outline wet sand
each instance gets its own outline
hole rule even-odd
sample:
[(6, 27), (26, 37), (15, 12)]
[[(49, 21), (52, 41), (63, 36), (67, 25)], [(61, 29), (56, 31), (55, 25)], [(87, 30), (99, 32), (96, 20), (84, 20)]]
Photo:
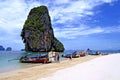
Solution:
[(3, 73), (0, 74), (0, 80), (37, 80), (39, 78), (40, 79), (41, 78), (45, 78), (51, 75), (54, 75), (52, 74), (59, 70), (73, 66), (81, 63), (84, 62), (91, 60), (97, 57), (101, 57), (99, 56), (84, 56), (86, 57), (74, 58), (71, 60), (68, 59), (63, 61), (54, 63), (44, 64), (43, 65), (39, 64), (34, 67), (27, 68), (14, 71)]

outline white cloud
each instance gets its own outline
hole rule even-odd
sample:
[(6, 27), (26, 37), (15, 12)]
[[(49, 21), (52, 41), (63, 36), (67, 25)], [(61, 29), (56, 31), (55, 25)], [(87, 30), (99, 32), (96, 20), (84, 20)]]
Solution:
[[(53, 10), (50, 10), (50, 14), (52, 18), (52, 19), (54, 22), (55, 23), (63, 23), (63, 24), (69, 21), (74, 21), (76, 18), (77, 17), (81, 19), (82, 18), (87, 16), (91, 16), (94, 15), (94, 12), (92, 11), (95, 7), (105, 3), (110, 3), (114, 1), (115, 0), (84, 0), (70, 1), (68, 3), (68, 0), (67, 1), (66, 5), (69, 5), (65, 7), (64, 5), (62, 6), (57, 6), (51, 9)], [(59, 3), (59, 0), (54, 1), (58, 3)]]
[(64, 28), (60, 29), (62, 28), (56, 28), (54, 29), (55, 35), (56, 36), (62, 38), (70, 39), (74, 39), (79, 36), (88, 35), (99, 33), (104, 32), (104, 30), (103, 29), (99, 27), (93, 28), (91, 28), (85, 25), (81, 25), (80, 27), (75, 27), (77, 28), (73, 27)]
[[(83, 17), (90, 16), (94, 15), (93, 8), (100, 5), (100, 4), (109, 3), (110, 3), (114, 0), (72, 0), (74, 1), (70, 0), (43, 0), (45, 1), (39, 0), (6, 0), (2, 1), (0, 0), (0, 28), (2, 32), (3, 30), (5, 35), (0, 38), (1, 39), (6, 39), (7, 36), (9, 38), (8, 42), (8, 44), (10, 40), (16, 43), (17, 41), (21, 42), (20, 39), (20, 33), (22, 29), (24, 22), (26, 19), (29, 12), (31, 8), (42, 5), (47, 5), (49, 9), (50, 15), (52, 19), (52, 24), (56, 24), (60, 23), (61, 24), (65, 24), (69, 22), (73, 23), (77, 22), (81, 22)], [(78, 28), (76, 25), (76, 28), (72, 27), (70, 28), (64, 27), (63, 29), (57, 28), (54, 26), (53, 25), (55, 31), (55, 35), (58, 37), (62, 37), (67, 38), (69, 37), (74, 38), (79, 35), (87, 35), (97, 33), (99, 33), (103, 31), (103, 29), (99, 27), (94, 28), (93, 30), (89, 27), (84, 27), (84, 28), (79, 25)], [(1, 32), (0, 35), (2, 35)], [(69, 25), (72, 26), (74, 25)], [(66, 24), (65, 26), (67, 26)]]
[[(101, 5), (105, 3), (111, 3), (116, 0), (79, 0), (75, 1), (72, 1), (66, 4), (70, 5), (66, 7), (62, 6), (58, 6), (56, 10), (56, 8), (51, 11), (50, 13), (52, 17), (53, 23), (54, 24), (60, 23), (61, 24), (67, 24), (64, 26), (68, 26), (66, 25), (71, 24), (71, 22), (73, 23), (78, 22), (80, 25), (77, 26), (69, 25), (73, 27), (69, 28), (71, 27), (67, 28), (69, 27), (59, 28), (54, 26), (55, 35), (56, 37), (67, 38), (72, 39), (77, 37), (78, 36), (83, 35), (87, 35), (101, 33), (107, 33), (114, 32), (117, 30), (115, 29), (113, 30), (112, 28), (108, 29), (109, 28), (103, 28), (99, 27), (91, 28), (90, 26), (88, 27), (89, 26), (85, 24), (81, 26), (82, 23), (80, 22), (84, 22), (83, 18), (85, 17), (90, 18), (87, 16), (93, 16), (94, 14), (94, 13), (93, 9), (97, 6)], [(80, 27), (84, 27), (84, 29), (80, 29), (82, 28)]]
[(89, 27), (86, 25), (82, 25), (79, 27), (73, 27), (59, 28), (58, 27), (54, 29), (55, 35), (56, 37), (61, 38), (71, 39), (75, 39), (79, 37), (77, 36), (86, 36), (94, 34), (103, 34), (116, 32), (120, 32), (120, 26), (105, 27), (103, 28), (99, 27), (95, 27), (93, 28)]
[(105, 33), (109, 33), (116, 32), (120, 32), (120, 26), (111, 26), (113, 27), (109, 27), (105, 28), (104, 34)]
[[(0, 27), (2, 27), (9, 30), (9, 29), (20, 28), (22, 28), (22, 24), (23, 25), (26, 18), (30, 9), (36, 6), (40, 6), (40, 5), (44, 4), (49, 6), (51, 5), (49, 5), (50, 1), (47, 1), (48, 3), (43, 3), (39, 1), (31, 0), (28, 1), (26, 0), (28, 2), (28, 4), (26, 4), (25, 0), (4, 0), (6, 1), (1, 1), (0, 4), (0, 10), (1, 8), (0, 17)], [(52, 20), (57, 19), (59, 20), (54, 23), (64, 23), (70, 20), (74, 20), (77, 16), (78, 17), (80, 18), (85, 16), (86, 15), (92, 15), (95, 13), (91, 11), (97, 4), (101, 3), (109, 3), (113, 1), (111, 0), (94, 0), (96, 1), (90, 0), (84, 0), (72, 1), (66, 0), (62, 1), (58, 0), (56, 0), (52, 3), (57, 4), (70, 4), (66, 7), (58, 6), (59, 7), (55, 6), (57, 7), (54, 6), (50, 8), (50, 12), (52, 19)], [(11, 28), (8, 29), (7, 25), (8, 26)], [(95, 2), (96, 4), (94, 4)]]
[[(0, 11), (1, 9), (0, 14), (0, 28), (3, 33), (0, 33), (1, 37), (0, 38), (0, 44), (4, 45), (8, 45), (12, 43), (13, 43), (13, 45), (19, 44), (18, 43), (22, 45), (22, 41), (20, 37), (21, 31), (25, 20), (26, 20), (28, 13), (30, 9), (36, 6), (38, 6), (38, 3), (34, 2), (29, 6), (24, 0), (6, 0), (4, 1), (0, 1)], [(16, 49), (16, 47), (13, 48)]]
[(69, 3), (69, 0), (55, 0), (55, 3), (58, 4), (62, 4)]

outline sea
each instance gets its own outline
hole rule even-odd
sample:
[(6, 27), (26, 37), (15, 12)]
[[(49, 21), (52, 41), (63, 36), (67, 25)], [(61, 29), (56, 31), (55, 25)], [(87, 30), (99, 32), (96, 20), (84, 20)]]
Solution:
[[(22, 51), (0, 51), (0, 73), (3, 73), (16, 70), (24, 68), (26, 68), (38, 65), (43, 65), (45, 64), (38, 63), (34, 64), (30, 63), (20, 63), (19, 61), (20, 57), (27, 55), (32, 54), (35, 56), (35, 55), (40, 54), (38, 52), (34, 53)], [(120, 53), (120, 50), (92, 50), (93, 54), (95, 51), (101, 51), (99, 52), (104, 53), (107, 54), (105, 53), (114, 54)], [(64, 54), (69, 54), (74, 52), (78, 50), (65, 50), (64, 52), (60, 53), (61, 55)], [(42, 53), (45, 54), (47, 53)], [(83, 51), (82, 49), (81, 51)]]

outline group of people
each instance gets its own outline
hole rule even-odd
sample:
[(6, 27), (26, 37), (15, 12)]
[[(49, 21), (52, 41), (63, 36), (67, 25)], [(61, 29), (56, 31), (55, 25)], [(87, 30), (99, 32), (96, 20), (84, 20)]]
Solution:
[(59, 52), (55, 52), (52, 51), (48, 52), (48, 56), (49, 62), (60, 62), (60, 57)]

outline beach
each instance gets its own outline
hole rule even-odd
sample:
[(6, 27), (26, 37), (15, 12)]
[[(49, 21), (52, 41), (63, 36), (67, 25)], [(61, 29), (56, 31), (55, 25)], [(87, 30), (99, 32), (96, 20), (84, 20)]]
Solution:
[(40, 64), (41, 65), (37, 64), (36, 66), (22, 69), (17, 70), (4, 73), (1, 73), (0, 76), (0, 80), (37, 80), (38, 79), (47, 77), (53, 74), (57, 71), (63, 69), (74, 66), (74, 65), (82, 63), (93, 59), (97, 57), (100, 57), (98, 56), (84, 56), (86, 57), (75, 58), (71, 60), (68, 59), (60, 62), (45, 64), (42, 65)]
[(46, 78), (40, 78), (36, 80), (120, 80), (120, 75), (119, 77), (120, 71), (120, 62), (119, 64), (120, 58), (120, 54), (110, 54), (112, 55), (103, 56), (89, 61), (79, 64), (76, 65), (65, 69), (60, 70), (53, 74), (53, 75)]
[(120, 61), (120, 54), (109, 54), (111, 55), (107, 55), (101, 56), (103, 55), (93, 56), (94, 55), (90, 56), (91, 55), (87, 56), (78, 58), (75, 58), (71, 60), (68, 59), (59, 63), (59, 62), (56, 63), (44, 64), (41, 66), (38, 65), (38, 66), (22, 69), (5, 73), (0, 74), (0, 80), (119, 80), (120, 78), (119, 76), (120, 72), (120, 63), (117, 62)]

